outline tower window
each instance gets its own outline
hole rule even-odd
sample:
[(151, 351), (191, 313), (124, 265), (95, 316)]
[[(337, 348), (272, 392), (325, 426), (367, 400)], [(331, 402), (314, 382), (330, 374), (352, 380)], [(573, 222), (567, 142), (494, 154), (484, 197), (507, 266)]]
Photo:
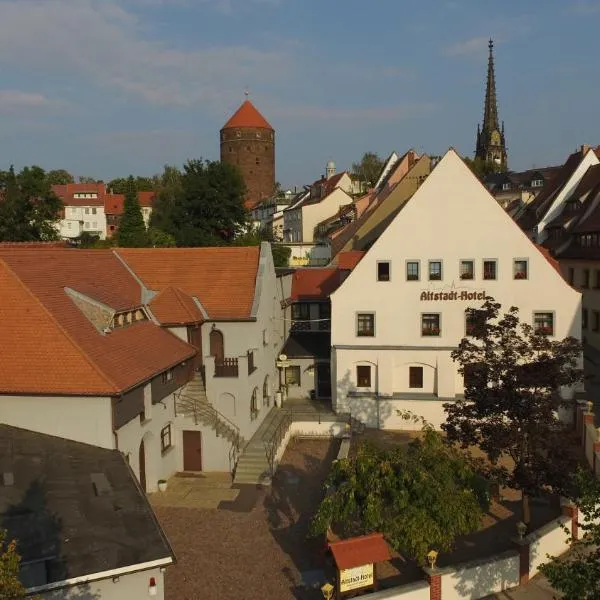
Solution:
[(256, 132), (256, 138), (259, 139), (261, 138), (261, 134), (260, 132)]
[(233, 151), (233, 147), (231, 146), (229, 146), (229, 152), (232, 153)]
[(256, 165), (260, 165), (260, 158), (256, 157), (255, 162)]
[(239, 131), (236, 131), (236, 137), (240, 138), (241, 136), (241, 131), (237, 130)]
[(264, 148), (267, 153), (269, 149), (269, 148), (270, 147), (266, 146)]

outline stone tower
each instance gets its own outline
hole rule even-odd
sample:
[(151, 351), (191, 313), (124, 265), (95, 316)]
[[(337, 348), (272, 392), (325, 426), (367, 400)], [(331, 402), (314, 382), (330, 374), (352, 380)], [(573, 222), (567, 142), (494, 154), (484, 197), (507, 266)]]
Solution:
[(275, 132), (272, 127), (247, 98), (240, 107), (221, 129), (220, 134), (220, 151), (221, 161), (238, 166), (243, 175), (247, 190), (245, 203), (246, 209), (251, 210), (260, 202), (274, 193), (275, 187)]
[(500, 128), (499, 124), (496, 91), (493, 49), (493, 42), (491, 39), (488, 44), (489, 52), (486, 89), (483, 124), (477, 130), (476, 148), (475, 157), (479, 158), (493, 166), (494, 170), (502, 172), (507, 170), (507, 156), (504, 132), (504, 122)]

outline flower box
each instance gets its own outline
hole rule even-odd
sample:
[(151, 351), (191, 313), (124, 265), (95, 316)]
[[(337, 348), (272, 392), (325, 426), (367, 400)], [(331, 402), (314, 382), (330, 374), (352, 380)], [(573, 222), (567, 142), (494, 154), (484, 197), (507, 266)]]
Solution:
[(524, 279), (526, 278), (526, 274), (523, 272), (516, 272), (514, 278), (517, 279)]
[(463, 280), (473, 280), (473, 273), (462, 273), (459, 277)]
[(539, 335), (553, 335), (553, 328), (549, 326), (540, 326), (535, 329), (535, 333)]
[(424, 328), (421, 333), (425, 336), (438, 336), (440, 333), (440, 329), (438, 328)]

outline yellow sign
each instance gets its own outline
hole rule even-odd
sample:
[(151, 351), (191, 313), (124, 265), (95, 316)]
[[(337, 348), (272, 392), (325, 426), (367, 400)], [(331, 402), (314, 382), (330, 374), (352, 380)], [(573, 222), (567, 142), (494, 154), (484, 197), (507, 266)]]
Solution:
[(340, 592), (345, 592), (373, 585), (374, 579), (374, 572), (373, 563), (349, 569), (340, 570), (339, 574), (340, 578)]

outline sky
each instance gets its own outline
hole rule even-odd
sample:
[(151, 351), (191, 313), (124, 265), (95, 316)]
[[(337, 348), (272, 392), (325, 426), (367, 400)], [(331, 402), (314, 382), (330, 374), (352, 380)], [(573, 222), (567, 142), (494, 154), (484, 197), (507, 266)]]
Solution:
[(600, 116), (596, 108), (600, 85), (596, 61), (600, 0), (430, 0), (426, 2), (387, 0), (0, 0), (0, 168), (38, 164), (46, 169), (65, 168), (76, 176), (90, 176), (105, 180), (130, 174), (153, 175), (166, 164), (182, 165), (189, 158), (219, 159), (219, 130), (244, 99), (244, 91), (276, 130), (276, 178), (285, 187), (307, 184), (322, 175), (327, 160), (335, 160), (338, 170), (347, 169), (368, 150), (384, 156), (410, 149), (440, 155), (452, 146), (464, 155), (473, 155), (477, 125), (483, 114), (488, 38), (494, 38), (499, 118), (504, 120), (510, 167), (515, 170), (560, 163), (582, 143), (600, 144)]

